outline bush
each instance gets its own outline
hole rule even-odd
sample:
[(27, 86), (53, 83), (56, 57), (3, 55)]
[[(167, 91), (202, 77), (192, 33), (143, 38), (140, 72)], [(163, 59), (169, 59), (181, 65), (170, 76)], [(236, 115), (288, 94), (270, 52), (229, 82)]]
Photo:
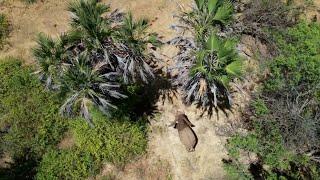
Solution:
[[(254, 122), (254, 127), (255, 131), (250, 132), (246, 135), (238, 134), (228, 140), (227, 149), (229, 153), (230, 160), (226, 162), (225, 169), (230, 179), (249, 179), (253, 177), (256, 179), (317, 179), (320, 175), (316, 165), (312, 162), (308, 156), (303, 154), (298, 154), (292, 151), (288, 151), (284, 145), (284, 141), (278, 130), (280, 129), (270, 122), (258, 120)], [(250, 154), (257, 154), (257, 161), (251, 161), (246, 167), (241, 159), (240, 160), (241, 155)]]
[(234, 24), (235, 32), (241, 35), (244, 34), (250, 35), (261, 40), (269, 45), (269, 53), (273, 54), (277, 51), (274, 46), (274, 41), (272, 41), (272, 37), (270, 32), (267, 31), (274, 30), (278, 31), (280, 29), (284, 30), (288, 27), (292, 27), (293, 26), (300, 21), (301, 16), (308, 7), (310, 3), (299, 0), (289, 0), (285, 1), (271, 0), (258, 0), (240, 1), (238, 0), (236, 4), (236, 9), (240, 16), (239, 15), (237, 19), (237, 23)]
[(76, 119), (71, 123), (71, 129), (74, 133), (76, 141), (76, 146), (66, 150), (50, 150), (45, 154), (41, 163), (38, 169), (37, 179), (83, 179), (86, 177), (91, 177), (96, 175), (103, 162), (109, 162), (114, 163), (117, 165), (121, 165), (125, 163), (144, 152), (147, 145), (144, 128), (140, 125), (138, 123), (132, 124), (124, 117), (120, 119), (109, 119), (98, 110), (93, 108), (92, 107), (93, 121), (97, 127), (93, 128), (88, 124)]
[(9, 33), (9, 23), (7, 18), (4, 14), (0, 14), (0, 49), (2, 49), (6, 42), (6, 38), (8, 37)]
[(271, 91), (276, 91), (280, 90), (284, 88), (290, 89), (295, 88), (297, 89), (301, 87), (306, 91), (311, 90), (315, 90), (316, 87), (319, 87), (320, 77), (320, 52), (319, 54), (320, 46), (320, 24), (314, 22), (312, 23), (301, 23), (296, 26), (289, 28), (286, 32), (278, 33), (275, 38), (281, 51), (280, 55), (271, 63), (271, 76), (266, 84), (266, 90)]
[[(319, 35), (320, 25), (316, 23), (301, 23), (283, 32), (279, 32), (275, 37), (278, 43), (280, 53), (270, 65), (271, 74), (265, 83), (261, 93), (252, 104), (252, 115), (249, 119), (245, 119), (250, 125), (250, 131), (246, 134), (238, 134), (228, 140), (227, 148), (230, 156), (230, 160), (226, 162), (226, 170), (231, 179), (319, 179), (320, 175), (319, 169), (320, 137), (319, 110), (320, 106), (319, 102), (320, 63), (319, 59), (320, 51)], [(241, 155), (247, 154), (256, 154), (256, 159), (245, 165)]]
[(319, 120), (320, 96), (320, 51), (320, 24), (314, 22), (310, 23), (303, 22), (291, 28), (284, 32), (279, 33), (275, 36), (278, 42), (278, 45), (281, 51), (279, 56), (272, 62), (270, 68), (271, 72), (270, 76), (265, 84), (264, 95), (264, 100), (270, 110), (267, 120), (274, 122), (276, 126), (280, 128), (280, 132), (285, 141), (288, 148), (298, 151), (305, 151), (315, 148), (320, 149), (319, 133), (320, 127)]
[(137, 156), (142, 154), (145, 150), (147, 143), (145, 132), (143, 127), (137, 123), (133, 124), (130, 123), (128, 118), (124, 117), (117, 119), (109, 119), (97, 110), (94, 108), (93, 113), (94, 124), (97, 126), (95, 128), (91, 128), (88, 124), (83, 123), (80, 121), (74, 121), (72, 124), (72, 129), (75, 133), (76, 143), (79, 149), (80, 149), (87, 153), (91, 154), (100, 161), (106, 161), (114, 163), (123, 163), (127, 162)]
[(55, 95), (44, 91), (42, 85), (35, 79), (31, 77), (32, 67), (23, 66), (21, 60), (9, 58), (11, 59), (0, 60), (0, 117), (1, 145), (4, 152), (8, 153), (12, 156), (23, 156), (27, 151), (33, 154), (37, 157), (41, 157), (44, 152), (49, 148), (57, 144), (66, 128), (67, 121), (58, 115), (59, 105), (59, 98)]
[(93, 156), (87, 153), (86, 153), (79, 149), (73, 147), (73, 149), (58, 151), (60, 150), (51, 150), (47, 152), (44, 156), (42, 161), (39, 166), (37, 176), (36, 174), (36, 179), (43, 180), (49, 179), (52, 180), (65, 179), (80, 180), (95, 175), (98, 171), (100, 167), (99, 164)]

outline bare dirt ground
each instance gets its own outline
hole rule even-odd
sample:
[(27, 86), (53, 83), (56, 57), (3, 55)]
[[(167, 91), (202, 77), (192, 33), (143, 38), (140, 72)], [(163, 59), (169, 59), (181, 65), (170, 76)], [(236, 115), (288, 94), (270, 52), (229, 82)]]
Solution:
[[(222, 159), (227, 156), (224, 146), (226, 139), (216, 133), (218, 127), (225, 124), (230, 121), (236, 121), (239, 116), (239, 111), (248, 101), (250, 96), (246, 94), (241, 95), (237, 94), (235, 106), (233, 113), (228, 112), (228, 117), (220, 111), (218, 114), (214, 113), (212, 117), (205, 116), (201, 117), (201, 111), (193, 106), (188, 107), (183, 104), (179, 95), (171, 101), (165, 100), (157, 103), (159, 113), (155, 118), (151, 119), (151, 124), (149, 134), (149, 146), (147, 155), (136, 161), (129, 164), (121, 170), (106, 164), (99, 177), (112, 174), (117, 179), (140, 179), (160, 179), (189, 180), (224, 179), (224, 175)], [(0, 53), (0, 58), (8, 56), (18, 56), (24, 59), (27, 64), (34, 63), (29, 49), (35, 46), (34, 38), (39, 32), (43, 32), (54, 37), (68, 30), (68, 18), (67, 5), (70, 0), (46, 0), (27, 6), (19, 0), (0, 0), (0, 13), (7, 14), (11, 23), (13, 31), (11, 33), (9, 40), (10, 45)], [(110, 3), (113, 9), (118, 8), (121, 10), (130, 10), (135, 17), (148, 17), (152, 22), (151, 30), (156, 32), (163, 36), (165, 40), (169, 39), (177, 33), (168, 27), (176, 22), (172, 15), (179, 13), (179, 9), (181, 5), (187, 9), (190, 5), (192, 0), (105, 0), (104, 3)], [(194, 130), (198, 137), (199, 141), (197, 146), (195, 152), (187, 152), (179, 139), (177, 130), (165, 126), (175, 119), (174, 118), (177, 109), (183, 110), (193, 124), (195, 125)], [(166, 47), (161, 51), (169, 57), (173, 55), (175, 51), (175, 47)], [(61, 146), (67, 146), (68, 142), (62, 141)], [(167, 59), (167, 63), (170, 64), (170, 59)]]
[(67, 1), (59, 0), (56, 1), (54, 0), (36, 3), (32, 5), (27, 5), (19, 0), (0, 0), (0, 13), (3, 13), (7, 15), (11, 24), (12, 31), (9, 38), (9, 45), (2, 51), (0, 51), (0, 58), (11, 56), (20, 57), (28, 64), (33, 62), (31, 55), (30, 49), (36, 45), (34, 40), (37, 34), (41, 32), (48, 34), (54, 37), (64, 32), (68, 29), (68, 13), (66, 10), (67, 6)]

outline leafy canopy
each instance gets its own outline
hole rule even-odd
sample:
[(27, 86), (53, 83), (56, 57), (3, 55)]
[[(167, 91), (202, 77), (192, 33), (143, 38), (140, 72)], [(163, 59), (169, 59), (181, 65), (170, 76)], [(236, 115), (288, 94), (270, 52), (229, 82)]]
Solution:
[(21, 60), (9, 58), (11, 59), (0, 60), (0, 129), (1, 133), (0, 144), (1, 148), (12, 157), (20, 157), (27, 153), (29, 153), (37, 158), (42, 156), (43, 153), (49, 148), (56, 145), (59, 141), (62, 133), (66, 130), (67, 120), (59, 116), (58, 113), (60, 104), (57, 95), (44, 91), (41, 85), (37, 80), (30, 76), (33, 68), (23, 66)]

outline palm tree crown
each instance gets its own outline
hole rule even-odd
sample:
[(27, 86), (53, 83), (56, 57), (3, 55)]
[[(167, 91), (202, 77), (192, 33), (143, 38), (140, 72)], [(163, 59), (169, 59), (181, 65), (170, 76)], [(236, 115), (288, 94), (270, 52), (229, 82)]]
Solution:
[(152, 55), (147, 52), (147, 43), (157, 45), (162, 44), (157, 39), (155, 33), (145, 33), (149, 25), (146, 19), (134, 21), (130, 13), (125, 16), (117, 10), (110, 13), (110, 7), (101, 3), (101, 0), (81, 0), (69, 4), (68, 8), (71, 13), (71, 30), (57, 40), (53, 40), (51, 37), (41, 34), (39, 35), (37, 40), (38, 46), (33, 51), (34, 56), (37, 60), (40, 67), (36, 73), (40, 73), (40, 79), (46, 81), (46, 86), (48, 90), (58, 90), (67, 98), (61, 109), (61, 113), (67, 115), (72, 116), (80, 114), (83, 117), (92, 125), (92, 118), (90, 112), (90, 106), (97, 106), (104, 114), (111, 115), (111, 109), (117, 108), (114, 104), (115, 100), (128, 97), (121, 93), (122, 85), (126, 85), (142, 81), (147, 83), (154, 75), (152, 69), (148, 66), (148, 61), (152, 59)]
[[(226, 99), (228, 105), (232, 105), (231, 97), (229, 91), (229, 82), (233, 80), (236, 77), (240, 77), (242, 72), (242, 62), (235, 51), (236, 40), (232, 38), (220, 37), (215, 34), (217, 34), (224, 31), (224, 28), (232, 19), (233, 6), (231, 2), (227, 0), (195, 0), (196, 5), (191, 12), (183, 12), (181, 16), (178, 17), (182, 25), (176, 25), (172, 28), (177, 28), (182, 30), (182, 35), (171, 40), (167, 43), (173, 44), (178, 46), (179, 50), (178, 54), (174, 58), (176, 64), (172, 69), (173, 71), (178, 69), (177, 79), (175, 80), (175, 84), (181, 87), (185, 98), (186, 103), (191, 103), (195, 102), (201, 105), (205, 108), (212, 105), (212, 106), (216, 107)], [(191, 32), (192, 37), (185, 34), (186, 31)]]

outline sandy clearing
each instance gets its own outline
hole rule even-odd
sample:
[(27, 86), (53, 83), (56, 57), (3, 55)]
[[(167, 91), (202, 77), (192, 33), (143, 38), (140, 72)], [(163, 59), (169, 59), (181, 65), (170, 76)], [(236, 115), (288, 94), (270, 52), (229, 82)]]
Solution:
[(41, 32), (48, 34), (54, 37), (64, 32), (68, 29), (68, 13), (66, 10), (67, 5), (66, 1), (62, 1), (60, 0), (56, 1), (52, 0), (44, 2), (35, 3), (34, 5), (27, 5), (18, 0), (6, 0), (0, 4), (0, 13), (3, 13), (7, 15), (12, 26), (12, 31), (9, 40), (10, 45), (6, 47), (6, 49), (0, 52), (0, 58), (11, 56), (20, 57), (28, 64), (33, 62), (31, 55), (30, 49), (36, 45), (34, 40), (37, 34)]

